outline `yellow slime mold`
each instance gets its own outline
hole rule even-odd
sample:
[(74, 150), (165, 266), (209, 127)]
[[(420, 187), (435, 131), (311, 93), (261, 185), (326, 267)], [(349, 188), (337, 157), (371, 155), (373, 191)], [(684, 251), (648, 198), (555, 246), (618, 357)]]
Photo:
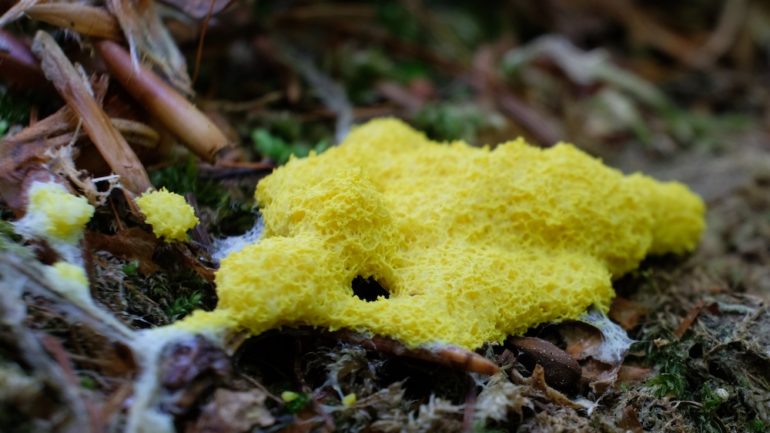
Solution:
[(151, 226), (155, 235), (167, 241), (185, 241), (187, 237), (186, 232), (197, 225), (199, 221), (195, 214), (194, 210), (181, 195), (167, 191), (164, 187), (159, 190), (145, 192), (135, 200), (140, 209), (145, 216), (146, 220)]
[(94, 213), (94, 208), (88, 202), (86, 198), (70, 194), (64, 186), (54, 182), (35, 182), (29, 189), (29, 203), (25, 217), (17, 222), (17, 231), (29, 235), (37, 235), (42, 236), (54, 242), (68, 244), (76, 244), (82, 236), (84, 228)]
[[(606, 311), (613, 296), (611, 280), (635, 268), (647, 254), (681, 253), (693, 250), (704, 227), (702, 201), (680, 183), (661, 183), (640, 174), (626, 176), (566, 143), (545, 150), (530, 146), (521, 139), (490, 148), (474, 148), (462, 142), (437, 144), (397, 120), (375, 120), (354, 130), (343, 144), (322, 154), (293, 160), (260, 182), (255, 195), (264, 215), (265, 231), (262, 240), (224, 258), (216, 277), (219, 305), (213, 313), (197, 312), (180, 325), (192, 329), (246, 328), (255, 334), (280, 326), (309, 325), (331, 329), (348, 328), (393, 337), (409, 345), (447, 343), (471, 349), (520, 333), (539, 323), (577, 318), (592, 304)], [(350, 283), (357, 277), (375, 278), (390, 294), (370, 303), (355, 296)]]

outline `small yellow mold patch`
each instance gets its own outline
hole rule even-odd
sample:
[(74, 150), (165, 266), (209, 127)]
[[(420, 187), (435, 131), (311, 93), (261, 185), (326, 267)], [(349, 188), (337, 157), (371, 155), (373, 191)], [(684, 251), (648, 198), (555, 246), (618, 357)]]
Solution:
[(136, 203), (145, 216), (147, 223), (151, 225), (155, 235), (168, 241), (186, 241), (186, 232), (197, 225), (199, 221), (192, 208), (181, 195), (170, 192), (163, 188), (156, 191), (146, 192), (136, 199)]
[[(680, 183), (661, 183), (638, 173), (627, 177), (567, 143), (541, 150), (520, 139), (491, 148), (474, 148), (462, 142), (440, 145), (395, 119), (375, 120), (354, 130), (341, 145), (322, 154), (293, 160), (260, 182), (255, 195), (264, 216), (265, 231), (262, 240), (224, 258), (216, 277), (219, 305), (213, 313), (196, 312), (181, 325), (193, 329), (228, 325), (258, 333), (281, 326), (309, 325), (333, 329), (346, 328), (393, 337), (409, 345), (447, 343), (471, 349), (520, 333), (537, 324), (577, 318), (593, 305), (606, 311), (614, 294), (611, 280), (633, 269), (649, 253), (681, 253), (694, 250), (704, 226), (704, 202)], [(351, 282), (358, 278), (377, 280), (389, 296), (369, 302), (355, 295)]]
[(53, 283), (55, 288), (62, 294), (71, 299), (79, 301), (83, 303), (91, 303), (91, 299), (88, 284), (88, 280), (84, 269), (80, 266), (63, 261), (59, 261), (46, 269), (48, 279)]
[(283, 391), (281, 394), (281, 398), (285, 403), (289, 403), (299, 398), (299, 394), (295, 392), (289, 391)]
[(61, 281), (65, 281), (69, 283), (76, 284), (80, 286), (87, 287), (88, 285), (88, 280), (84, 270), (81, 266), (76, 265), (61, 261), (52, 265), (52, 269), (54, 270), (55, 274)]
[(64, 186), (54, 182), (35, 182), (30, 187), (28, 193), (28, 204), (26, 216), (16, 223), (17, 231), (23, 234), (42, 236), (49, 239), (70, 244), (77, 242), (82, 235), (85, 226), (94, 213), (94, 209), (85, 198), (70, 194)]
[(343, 406), (348, 407), (352, 406), (353, 405), (357, 402), (357, 397), (355, 393), (351, 393), (346, 395), (342, 398), (342, 402)]

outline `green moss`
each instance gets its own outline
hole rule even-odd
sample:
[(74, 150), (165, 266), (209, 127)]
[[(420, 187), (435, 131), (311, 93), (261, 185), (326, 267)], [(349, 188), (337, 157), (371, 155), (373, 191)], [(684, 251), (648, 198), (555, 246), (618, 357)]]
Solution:
[(648, 381), (648, 385), (652, 386), (657, 397), (671, 396), (677, 398), (683, 397), (687, 388), (687, 347), (679, 342), (675, 342), (658, 347), (654, 344), (649, 345), (647, 358), (653, 365), (657, 366), (659, 370), (659, 374)]
[(264, 128), (257, 128), (252, 132), (251, 137), (254, 144), (254, 149), (260, 154), (281, 165), (287, 162), (291, 156), (302, 157), (306, 156), (312, 151), (320, 153), (329, 148), (330, 142), (326, 140), (322, 140), (312, 144), (302, 141), (290, 142)]
[(196, 309), (200, 308), (202, 305), (203, 294), (199, 291), (193, 291), (193, 292), (181, 295), (175, 298), (165, 311), (171, 322), (176, 321), (184, 317)]
[(127, 263), (122, 266), (122, 270), (123, 272), (126, 276), (133, 276), (137, 275), (138, 270), (139, 266), (139, 262), (135, 260)]
[(296, 398), (284, 404), (288, 412), (295, 414), (299, 412), (307, 406), (312, 400), (308, 394), (299, 392)]
[(424, 131), (432, 140), (443, 141), (462, 140), (475, 144), (479, 131), (493, 125), (490, 116), (482, 111), (479, 107), (471, 105), (448, 103), (427, 104), (417, 113), (412, 122), (419, 130)]
[(12, 125), (27, 123), (28, 119), (28, 114), (31, 108), (25, 98), (15, 96), (9, 93), (4, 87), (0, 86), (0, 137), (2, 137)]
[[(184, 163), (163, 168), (150, 173), (151, 181), (156, 188), (164, 187), (168, 190), (182, 195), (191, 194), (196, 198), (199, 208), (198, 217), (207, 222), (209, 233), (215, 236), (226, 236), (243, 233), (254, 225), (256, 221), (256, 215), (252, 196), (253, 190), (253, 183), (245, 187), (237, 186), (226, 188), (221, 184), (209, 179), (205, 179), (200, 176), (197, 161), (191, 158)], [(207, 214), (208, 218), (203, 218), (203, 214)]]
[(755, 433), (759, 433), (766, 432), (770, 426), (769, 426), (763, 421), (759, 419), (756, 419), (752, 421), (747, 426), (750, 432)]

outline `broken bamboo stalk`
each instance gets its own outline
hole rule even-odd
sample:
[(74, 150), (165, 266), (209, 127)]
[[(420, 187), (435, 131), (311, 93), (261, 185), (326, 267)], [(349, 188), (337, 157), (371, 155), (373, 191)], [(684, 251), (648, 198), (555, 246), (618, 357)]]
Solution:
[(211, 162), (215, 161), (222, 150), (226, 148), (230, 143), (221, 130), (188, 100), (153, 72), (142, 66), (135, 67), (128, 52), (120, 45), (111, 41), (103, 40), (96, 43), (97, 49), (111, 74), (122, 84), (126, 91), (173, 133), (193, 152), (206, 161)]

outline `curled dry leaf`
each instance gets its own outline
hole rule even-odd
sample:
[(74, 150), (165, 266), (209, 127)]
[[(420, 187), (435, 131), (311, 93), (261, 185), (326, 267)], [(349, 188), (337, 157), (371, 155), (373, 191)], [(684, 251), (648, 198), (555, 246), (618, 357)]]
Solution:
[(27, 145), (21, 146), (15, 146), (4, 140), (0, 142), (0, 196), (3, 200), (14, 212), (18, 216), (23, 215), (26, 204), (26, 190), (34, 181), (49, 181), (55, 178), (46, 168), (47, 157), (45, 153), (48, 149), (50, 143), (42, 140), (37, 140)]
[(621, 327), (611, 321), (599, 311), (592, 310), (583, 316), (581, 322), (568, 322), (558, 327), (559, 333), (564, 339), (567, 345), (566, 351), (580, 362), (584, 382), (597, 392), (602, 393), (616, 381), (618, 372), (629, 349), (632, 341)]

